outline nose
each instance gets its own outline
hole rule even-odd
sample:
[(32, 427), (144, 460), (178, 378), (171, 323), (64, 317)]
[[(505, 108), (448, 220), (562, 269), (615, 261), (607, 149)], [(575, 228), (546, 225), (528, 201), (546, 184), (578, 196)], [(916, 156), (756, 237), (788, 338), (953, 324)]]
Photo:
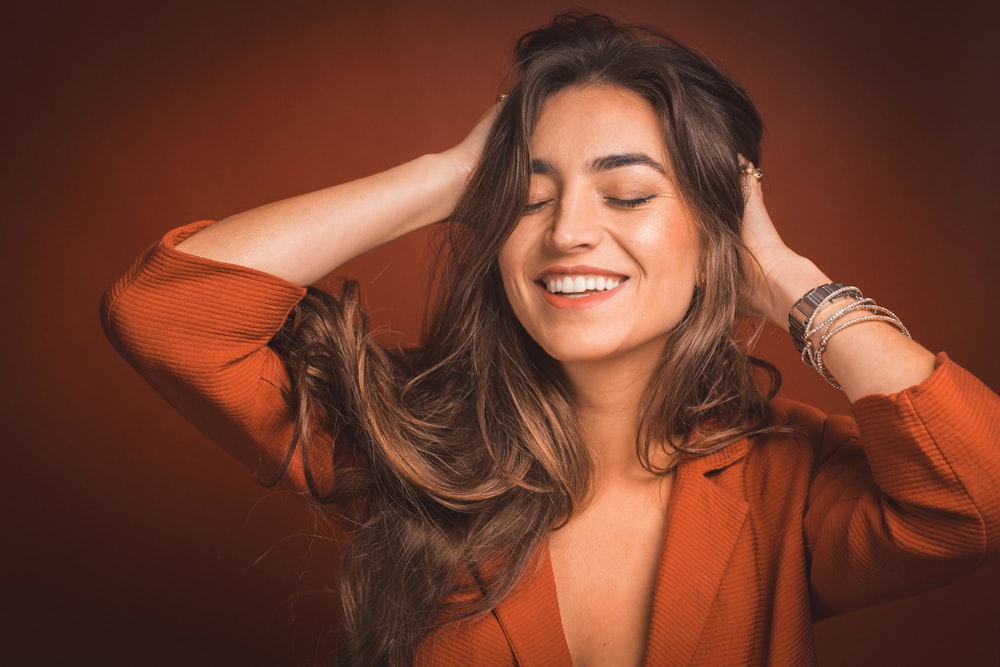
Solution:
[(551, 223), (548, 236), (551, 246), (559, 252), (566, 253), (593, 248), (600, 242), (603, 232), (600, 220), (600, 211), (595, 202), (585, 195), (564, 192), (557, 203)]

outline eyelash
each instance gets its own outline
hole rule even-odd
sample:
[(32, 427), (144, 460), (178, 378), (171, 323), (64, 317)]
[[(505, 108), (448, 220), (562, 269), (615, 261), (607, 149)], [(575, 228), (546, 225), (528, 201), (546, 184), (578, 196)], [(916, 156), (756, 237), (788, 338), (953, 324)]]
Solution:
[(636, 208), (652, 200), (656, 195), (649, 195), (651, 196), (629, 199), (621, 199), (610, 197), (605, 198), (608, 202), (617, 207), (626, 208)]
[(542, 200), (544, 201), (529, 203), (525, 204), (523, 211), (524, 214), (529, 214), (538, 211), (552, 200)]
[[(654, 194), (649, 196), (630, 199), (622, 199), (611, 197), (605, 197), (606, 201), (613, 206), (628, 209), (637, 208), (650, 201), (656, 196)], [(551, 198), (537, 202), (529, 203), (524, 206), (524, 214), (529, 214), (538, 211), (552, 201)]]

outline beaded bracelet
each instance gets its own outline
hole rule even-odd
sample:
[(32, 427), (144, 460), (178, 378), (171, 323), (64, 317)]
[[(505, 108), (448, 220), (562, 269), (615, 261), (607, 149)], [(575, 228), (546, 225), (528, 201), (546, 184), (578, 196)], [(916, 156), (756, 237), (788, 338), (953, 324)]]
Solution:
[[(864, 297), (859, 289), (837, 283), (822, 286), (811, 291), (794, 306), (789, 316), (790, 330), (797, 348), (800, 352), (803, 363), (815, 369), (832, 386), (839, 390), (844, 389), (824, 365), (823, 356), (831, 339), (838, 333), (858, 323), (877, 321), (891, 324), (908, 338), (912, 338), (910, 333), (896, 314), (884, 307), (877, 305), (872, 299)], [(826, 305), (845, 297), (852, 297), (853, 301), (842, 307), (819, 323), (814, 323), (818, 314)], [(841, 319), (850, 314), (861, 310), (868, 311), (868, 315), (851, 319), (843, 323), (837, 324)], [(822, 332), (818, 345), (813, 344), (813, 337)], [(815, 305), (806, 317), (807, 310), (803, 305), (810, 306)], [(796, 318), (804, 316), (804, 322)]]
[(788, 318), (789, 332), (798, 351), (802, 352), (807, 339), (805, 334), (811, 327), (812, 322), (816, 315), (823, 306), (842, 296), (854, 296), (858, 299), (862, 298), (861, 292), (855, 287), (851, 287), (841, 283), (829, 283), (810, 290), (791, 307)]
[(874, 306), (870, 308), (873, 314), (853, 319), (841, 324), (830, 330), (824, 335), (815, 354), (815, 368), (827, 381), (832, 386), (839, 390), (843, 390), (843, 388), (826, 368), (823, 362), (823, 357), (830, 339), (838, 333), (858, 323), (874, 321), (879, 321), (894, 325), (907, 339), (912, 339), (911, 334), (895, 313), (881, 306)]
[[(876, 305), (873, 299), (867, 298), (856, 298), (855, 301), (837, 311), (822, 322), (808, 329), (804, 335), (806, 339), (807, 343), (805, 347), (808, 347), (808, 342), (815, 334), (822, 330), (827, 328), (833, 323), (845, 315), (860, 309)], [(811, 317), (810, 323), (813, 321)]]
[(873, 299), (865, 298), (858, 292), (854, 301), (839, 310), (817, 325), (813, 326), (814, 319), (819, 310), (825, 306), (827, 302), (821, 303), (810, 317), (807, 323), (808, 328), (805, 334), (805, 342), (800, 352), (803, 363), (811, 367), (816, 367), (815, 358), (817, 349), (813, 343), (813, 336), (824, 330), (829, 331), (832, 326), (844, 316), (857, 310), (864, 309), (874, 313), (873, 308), (878, 308)]

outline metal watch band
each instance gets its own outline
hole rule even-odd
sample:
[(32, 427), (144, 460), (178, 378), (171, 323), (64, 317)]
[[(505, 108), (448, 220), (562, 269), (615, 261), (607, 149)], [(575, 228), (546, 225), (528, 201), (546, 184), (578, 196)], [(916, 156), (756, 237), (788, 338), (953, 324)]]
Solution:
[(801, 353), (805, 346), (805, 330), (806, 324), (818, 306), (828, 297), (839, 290), (846, 288), (846, 284), (837, 282), (822, 285), (809, 291), (793, 305), (788, 315), (789, 331), (796, 349)]

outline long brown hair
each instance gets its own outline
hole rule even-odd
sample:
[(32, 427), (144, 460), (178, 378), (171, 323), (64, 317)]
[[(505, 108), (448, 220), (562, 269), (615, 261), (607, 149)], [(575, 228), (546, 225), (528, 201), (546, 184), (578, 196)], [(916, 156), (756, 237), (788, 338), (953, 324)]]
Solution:
[[(644, 398), (636, 436), (637, 455), (649, 470), (662, 474), (684, 458), (711, 452), (764, 427), (766, 401), (752, 375), (753, 361), (737, 333), (742, 304), (748, 303), (747, 256), (739, 238), (745, 197), (739, 163), (745, 159), (759, 164), (760, 119), (745, 93), (709, 62), (668, 38), (645, 28), (620, 26), (604, 16), (568, 14), (518, 40), (515, 56), (515, 79), (486, 144), (483, 158), (445, 230), (421, 347), (405, 351), (384, 349), (371, 338), (352, 283), (335, 298), (312, 289), (275, 342), (293, 376), (289, 401), (297, 416), (297, 434), (287, 460), (299, 449), (316, 500), (342, 504), (355, 523), (341, 564), (341, 594), (345, 629), (340, 658), (344, 664), (409, 664), (422, 640), (437, 627), (488, 611), (513, 589), (548, 532), (567, 520), (590, 492), (592, 462), (581, 436), (570, 396), (560, 368), (523, 332), (505, 298), (497, 262), (498, 251), (522, 214), (529, 175), (528, 141), (546, 98), (569, 86), (599, 84), (626, 87), (648, 100), (659, 116), (674, 177), (698, 225), (705, 281), (695, 292), (689, 312), (672, 334)], [(314, 437), (320, 431), (337, 442), (329, 455), (338, 464), (335, 491), (321, 495), (305, 448), (330, 439)], [(651, 451), (666, 444), (673, 454), (669, 467), (653, 469)]]

